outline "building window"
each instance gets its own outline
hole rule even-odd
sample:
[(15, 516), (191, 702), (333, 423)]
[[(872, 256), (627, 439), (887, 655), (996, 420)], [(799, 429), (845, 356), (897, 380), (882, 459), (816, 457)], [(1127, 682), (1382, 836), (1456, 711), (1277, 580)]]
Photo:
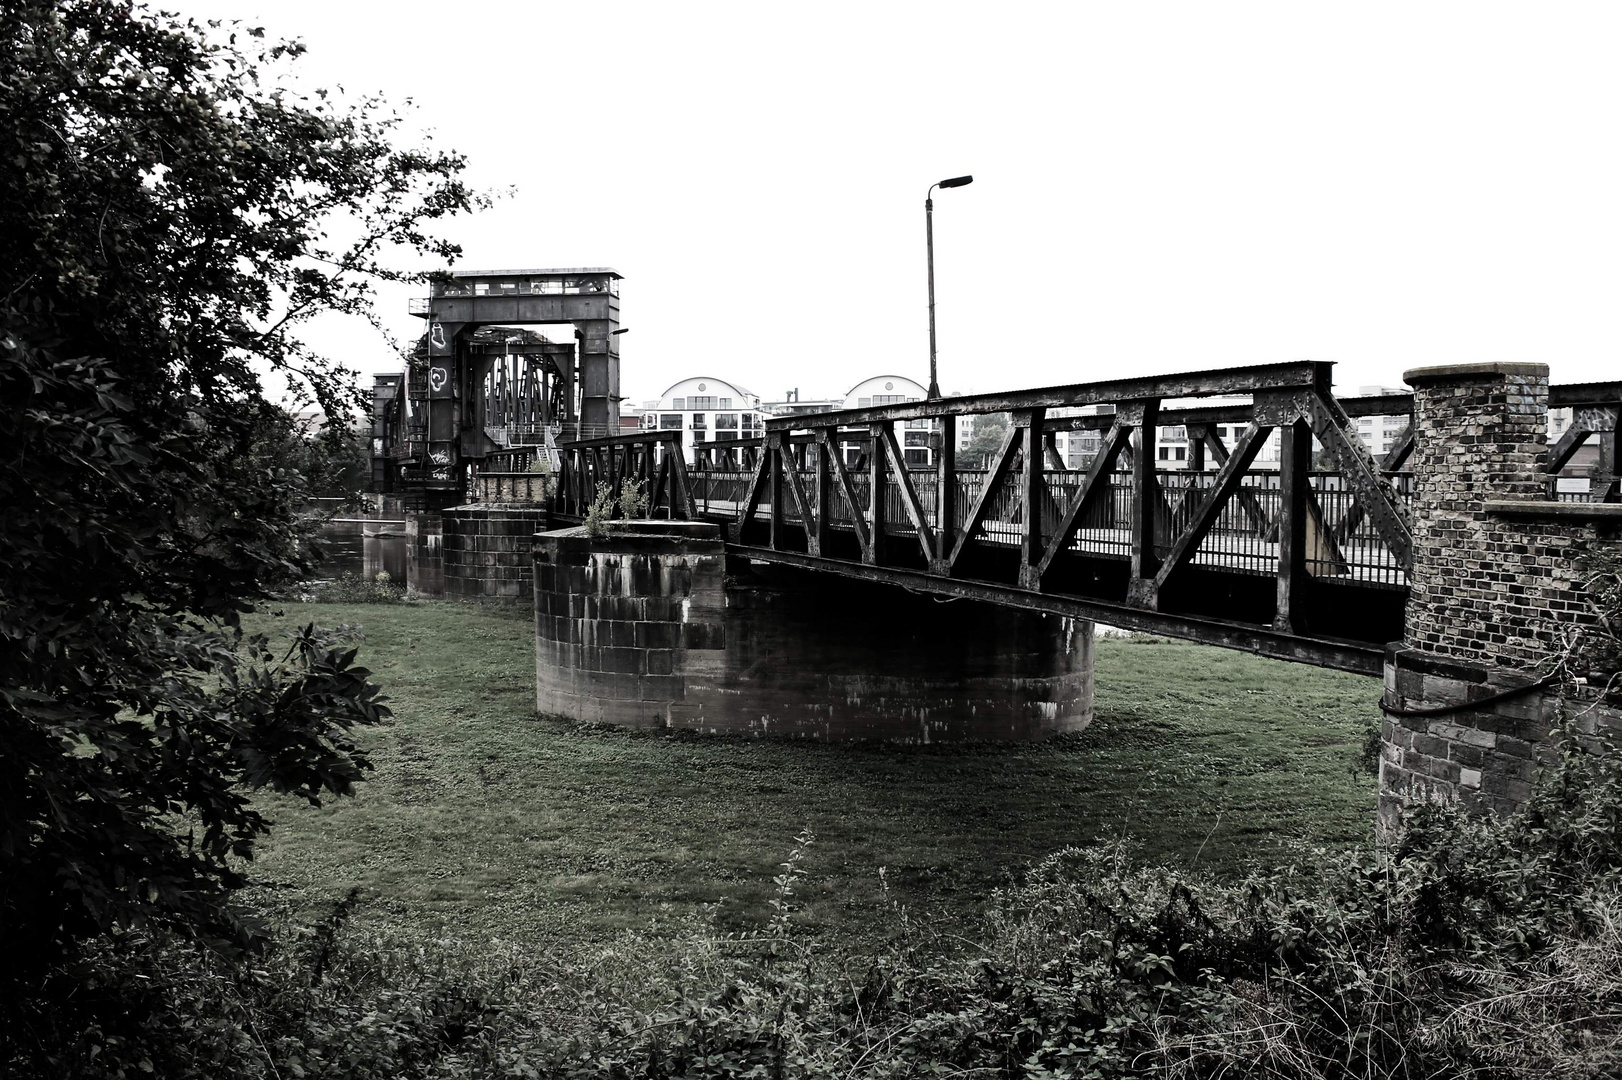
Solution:
[(668, 413), (659, 415), (659, 428), (664, 429), (680, 429), (682, 426), (682, 419), (679, 413)]
[(926, 467), (929, 463), (927, 449), (906, 449), (904, 452), (904, 460), (906, 465), (911, 466), (921, 466)]
[(908, 447), (926, 447), (928, 444), (928, 433), (924, 431), (913, 431), (909, 430), (904, 432), (905, 444)]
[(1179, 446), (1175, 448), (1174, 455), (1177, 461), (1186, 461), (1186, 447)]
[(731, 430), (736, 431), (739, 427), (739, 418), (737, 414), (733, 413), (717, 413), (715, 416), (715, 426), (718, 431), (723, 430)]
[(692, 414), (692, 421), (691, 425), (694, 430), (703, 430), (707, 428), (705, 414), (696, 412)]
[(686, 398), (672, 398), (671, 408), (679, 411), (687, 409)]
[(1169, 460), (1170, 454), (1170, 448), (1165, 446), (1158, 447), (1158, 459), (1164, 461)]
[(731, 409), (733, 408), (733, 402), (731, 398), (721, 397), (719, 399), (717, 407), (724, 410)]
[(1162, 429), (1163, 437), (1166, 441), (1179, 442), (1186, 442), (1187, 438), (1186, 427), (1180, 426), (1168, 427)]
[(688, 398), (688, 408), (695, 410), (708, 410), (716, 408), (716, 397), (712, 395), (698, 395)]

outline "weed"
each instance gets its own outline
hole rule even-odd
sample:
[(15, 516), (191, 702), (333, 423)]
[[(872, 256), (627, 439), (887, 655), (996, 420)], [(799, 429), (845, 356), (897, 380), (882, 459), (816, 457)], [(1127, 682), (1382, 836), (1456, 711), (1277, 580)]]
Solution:
[(617, 502), (620, 517), (629, 520), (642, 518), (646, 514), (649, 503), (644, 481), (627, 478), (622, 480)]
[(617, 496), (608, 481), (599, 481), (594, 498), (588, 507), (583, 519), (583, 525), (588, 536), (598, 538), (606, 535), (608, 523), (612, 518), (635, 519), (645, 514), (648, 506), (648, 497), (643, 490), (645, 485), (641, 480), (622, 479)]
[(420, 599), (414, 591), (394, 582), (388, 572), (380, 572), (370, 580), (352, 573), (346, 573), (334, 580), (318, 582), (301, 598), (306, 602), (329, 604), (396, 604), (417, 603)]
[(606, 534), (608, 521), (612, 517), (616, 502), (611, 485), (606, 481), (601, 481), (597, 484), (594, 498), (587, 508), (583, 518), (583, 526), (588, 537), (600, 538)]

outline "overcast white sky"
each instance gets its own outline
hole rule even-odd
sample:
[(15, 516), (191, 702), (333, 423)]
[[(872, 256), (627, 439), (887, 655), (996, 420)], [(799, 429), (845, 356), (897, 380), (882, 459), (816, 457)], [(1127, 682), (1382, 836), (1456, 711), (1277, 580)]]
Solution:
[[(1296, 359), (1335, 360), (1339, 387), (1399, 383), (1409, 366), (1494, 359), (1549, 362), (1556, 382), (1622, 378), (1622, 4), (1530, 3), (800, 3), (371, 3), (342, 0), (179, 0), (186, 14), (245, 18), (307, 43), (306, 79), (416, 100), (420, 124), (469, 156), (474, 183), (517, 193), (451, 230), (466, 252), (461, 268), (611, 266), (623, 273), (622, 391), (635, 403), (689, 374), (728, 377), (771, 399), (796, 386), (808, 397), (840, 394), (866, 375), (895, 372), (928, 381), (923, 199), (931, 181), (972, 172), (975, 183), (936, 198), (937, 292), (942, 389), (984, 391)], [(367, 328), (324, 328), (319, 338), (364, 372), (398, 370), (399, 362)], [(402, 338), (417, 328), (401, 295), (390, 299)]]

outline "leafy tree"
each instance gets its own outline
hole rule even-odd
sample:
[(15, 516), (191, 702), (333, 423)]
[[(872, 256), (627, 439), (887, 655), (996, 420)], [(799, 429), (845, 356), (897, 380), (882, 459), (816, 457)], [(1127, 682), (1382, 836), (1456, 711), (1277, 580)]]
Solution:
[(961, 457), (966, 467), (989, 468), (992, 458), (1001, 447), (1009, 428), (1009, 417), (1005, 412), (975, 415), (973, 429)]
[(0, 6), (0, 45), (8, 59), (0, 87), (0, 456), (0, 949), (0, 1072), (12, 1055), (2, 1041), (45, 1023), (44, 981), (88, 939), (137, 927), (245, 944), (254, 934), (228, 901), (266, 821), (247, 801), (250, 789), (268, 787), (313, 801), (349, 792), (368, 764), (350, 732), (387, 714), (355, 654), (311, 627), (285, 648), (243, 636), (237, 618), (310, 561), (298, 514), (310, 484), (287, 460), (291, 418), (265, 400), (260, 373), (281, 371), (306, 385), (330, 417), (350, 415), (358, 399), (352, 374), (318, 356), (296, 336), (301, 322), (324, 311), (370, 314), (375, 281), (405, 279), (387, 263), (404, 252), (450, 261), (458, 249), (427, 234), (436, 220), (479, 203), (459, 180), (461, 157), (431, 149), (396, 149), (400, 116), (375, 98), (352, 101), (287, 88), (285, 71), (302, 47), (265, 42), (261, 30), (197, 24), (114, 0), (13, 0)]

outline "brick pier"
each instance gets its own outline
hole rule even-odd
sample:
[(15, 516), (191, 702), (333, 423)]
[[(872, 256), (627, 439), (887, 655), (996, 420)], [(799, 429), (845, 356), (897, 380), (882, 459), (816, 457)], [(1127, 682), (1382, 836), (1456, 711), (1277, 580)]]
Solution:
[(1417, 369), (1404, 375), (1415, 391), (1415, 494), (1412, 513), (1414, 561), (1404, 640), (1387, 650), (1379, 820), (1392, 825), (1406, 799), (1457, 798), (1474, 808), (1504, 812), (1525, 801), (1560, 715), (1577, 716), (1579, 733), (1589, 738), (1622, 731), (1622, 707), (1598, 701), (1592, 690), (1572, 685), (1523, 690), (1553, 670), (1555, 658), (1597, 621), (1582, 595), (1579, 560), (1598, 545), (1617, 545), (1622, 504), (1550, 503), (1546, 494), (1549, 369), (1543, 364), (1490, 363)]

